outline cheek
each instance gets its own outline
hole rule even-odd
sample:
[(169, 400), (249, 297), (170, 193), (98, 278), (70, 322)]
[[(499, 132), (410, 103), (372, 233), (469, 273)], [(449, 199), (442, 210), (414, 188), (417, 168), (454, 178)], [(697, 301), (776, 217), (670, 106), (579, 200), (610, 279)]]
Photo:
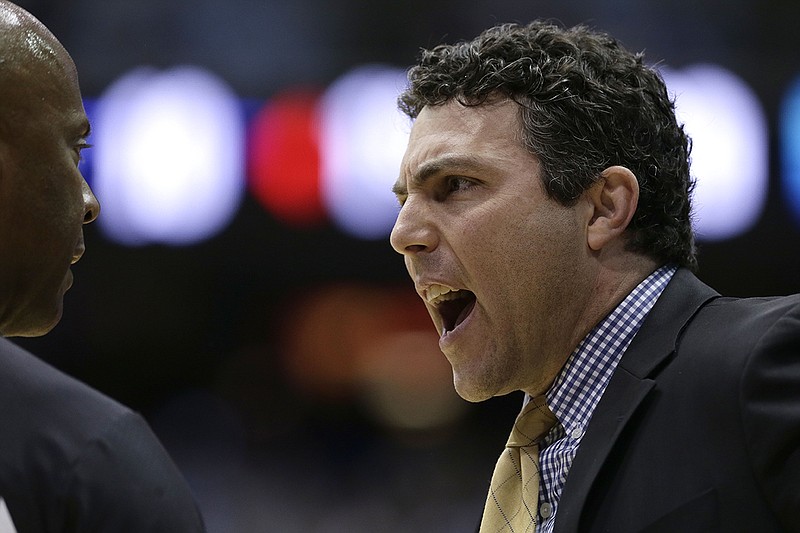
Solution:
[(516, 213), (508, 217), (497, 217), (478, 230), (471, 244), (471, 269), (473, 273), (492, 285), (491, 293), (506, 301), (509, 308), (519, 305), (525, 307), (529, 306), (532, 300), (537, 301), (547, 297), (550, 291), (556, 290), (555, 283), (561, 283), (573, 274), (581, 247), (579, 232), (575, 221), (560, 210), (542, 211), (535, 213)]
[(58, 213), (62, 217), (63, 231), (67, 233), (75, 232), (83, 223), (86, 212), (82, 188), (79, 183), (73, 177), (69, 177), (69, 182), (64, 184), (60, 194), (58, 198), (54, 200), (53, 210)]
[(513, 228), (509, 227), (511, 221), (501, 214), (487, 211), (478, 216), (465, 216), (455, 219), (458, 221), (447, 228), (448, 239), (454, 246), (458, 245), (459, 249), (477, 254), (484, 250), (498, 247), (505, 242), (505, 236), (509, 232), (514, 232)]

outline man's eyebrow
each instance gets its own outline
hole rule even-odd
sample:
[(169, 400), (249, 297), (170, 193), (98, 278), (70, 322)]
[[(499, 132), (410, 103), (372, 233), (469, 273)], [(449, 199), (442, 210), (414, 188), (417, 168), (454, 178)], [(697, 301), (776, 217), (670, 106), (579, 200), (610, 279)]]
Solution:
[[(482, 168), (482, 166), (477, 158), (467, 155), (449, 155), (428, 161), (420, 166), (418, 170), (411, 175), (410, 182), (417, 186), (421, 186), (432, 177), (445, 171), (451, 172), (472, 171)], [(407, 182), (399, 179), (391, 188), (395, 195), (400, 196), (408, 194)]]
[(393, 194), (398, 197), (407, 195), (407, 187), (404, 182), (399, 179), (393, 184), (392, 189)]
[(71, 131), (70, 135), (74, 134), (76, 139), (86, 140), (91, 134), (91, 125), (88, 118), (84, 118), (75, 121), (75, 123), (70, 128)]

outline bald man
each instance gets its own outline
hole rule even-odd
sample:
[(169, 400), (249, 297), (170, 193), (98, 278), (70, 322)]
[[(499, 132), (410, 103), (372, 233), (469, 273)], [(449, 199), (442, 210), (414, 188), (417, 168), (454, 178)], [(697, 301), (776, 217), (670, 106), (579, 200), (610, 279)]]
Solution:
[[(49, 366), (7, 340), (0, 337), (0, 527), (13, 528), (20, 533), (49, 532), (204, 532), (203, 522), (184, 479), (141, 416)], [(63, 298), (73, 281), (70, 265), (79, 260), (84, 251), (82, 226), (96, 219), (100, 206), (78, 168), (82, 150), (88, 147), (89, 124), (82, 103), (75, 66), (68, 53), (46, 27), (19, 6), (0, 0), (0, 217), (0, 333), (3, 337), (44, 335), (61, 319)]]

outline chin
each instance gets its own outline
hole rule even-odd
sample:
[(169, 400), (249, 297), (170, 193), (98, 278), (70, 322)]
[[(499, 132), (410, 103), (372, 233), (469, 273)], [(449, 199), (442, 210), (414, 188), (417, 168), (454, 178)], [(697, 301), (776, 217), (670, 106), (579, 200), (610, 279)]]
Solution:
[(34, 329), (29, 330), (25, 333), (17, 336), (24, 337), (38, 337), (43, 336), (52, 331), (57, 324), (57, 322), (52, 323), (52, 324), (42, 327)]
[(59, 321), (55, 321), (49, 324), (25, 327), (12, 329), (10, 333), (4, 333), (3, 336), (8, 337), (40, 337), (50, 332), (56, 325)]
[(476, 403), (484, 401), (491, 398), (496, 395), (486, 391), (486, 387), (480, 386), (468, 380), (460, 379), (454, 374), (454, 386), (457, 393), (462, 399), (472, 403)]
[(62, 317), (62, 309), (60, 306), (56, 315), (52, 320), (48, 321), (43, 321), (39, 328), (36, 331), (35, 335), (30, 336), (41, 336), (46, 334), (50, 332), (60, 321)]
[(60, 321), (62, 314), (62, 306), (58, 305), (54, 311), (48, 314), (39, 314), (35, 316), (29, 316), (8, 325), (3, 329), (3, 336), (8, 337), (37, 337), (42, 336), (50, 332)]

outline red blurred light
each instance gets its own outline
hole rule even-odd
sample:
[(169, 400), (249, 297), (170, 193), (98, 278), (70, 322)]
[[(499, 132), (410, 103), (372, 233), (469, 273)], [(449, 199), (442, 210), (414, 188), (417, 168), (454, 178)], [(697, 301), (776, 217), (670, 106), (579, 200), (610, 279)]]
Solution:
[(306, 227), (323, 221), (327, 216), (322, 202), (320, 190), (320, 157), (317, 112), (317, 94), (296, 92), (276, 96), (256, 115), (250, 127), (248, 153), (248, 172), (250, 189), (254, 196), (275, 218), (292, 225)]

